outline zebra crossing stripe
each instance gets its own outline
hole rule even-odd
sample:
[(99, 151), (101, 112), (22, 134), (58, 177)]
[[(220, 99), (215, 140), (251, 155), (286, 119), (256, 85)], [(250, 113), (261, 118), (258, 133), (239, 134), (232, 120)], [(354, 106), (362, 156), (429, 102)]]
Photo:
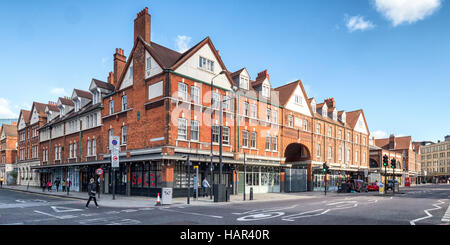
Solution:
[(440, 220), (443, 222), (450, 222), (450, 204), (442, 219)]

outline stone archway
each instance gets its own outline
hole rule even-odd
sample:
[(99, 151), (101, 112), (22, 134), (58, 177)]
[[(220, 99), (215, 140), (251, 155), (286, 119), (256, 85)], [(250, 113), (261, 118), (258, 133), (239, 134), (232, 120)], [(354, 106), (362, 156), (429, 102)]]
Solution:
[(307, 146), (304, 145), (299, 143), (290, 143), (286, 148), (284, 153), (284, 157), (286, 158), (285, 162), (297, 162), (311, 160), (312, 158), (311, 153)]

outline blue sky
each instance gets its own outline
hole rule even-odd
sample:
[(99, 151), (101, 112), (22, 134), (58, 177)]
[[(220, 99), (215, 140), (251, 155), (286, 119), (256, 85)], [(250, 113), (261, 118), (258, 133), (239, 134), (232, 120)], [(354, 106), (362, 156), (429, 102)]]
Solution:
[(94, 1), (0, 1), (0, 45), (1, 49), (0, 70), (0, 118), (18, 116), (20, 108), (30, 109), (33, 101), (47, 102), (56, 101), (59, 96), (70, 96), (73, 88), (87, 89), (92, 78), (104, 80), (112, 69), (114, 48), (122, 48), (128, 56), (133, 44), (133, 21), (137, 13), (148, 5), (152, 20), (152, 41), (176, 50), (189, 48), (209, 35), (229, 70), (234, 71), (246, 66), (254, 80), (258, 72), (268, 69), (273, 87), (299, 79), (303, 82), (309, 96), (319, 101), (331, 97), (335, 98), (339, 110), (352, 111), (360, 108), (364, 110), (370, 131), (376, 136), (401, 135), (412, 135), (414, 140), (442, 140), (445, 135), (450, 134), (450, 110), (448, 106), (450, 95), (450, 32), (448, 26), (450, 22), (450, 3), (445, 0), (343, 0), (251, 1), (174, 0)]

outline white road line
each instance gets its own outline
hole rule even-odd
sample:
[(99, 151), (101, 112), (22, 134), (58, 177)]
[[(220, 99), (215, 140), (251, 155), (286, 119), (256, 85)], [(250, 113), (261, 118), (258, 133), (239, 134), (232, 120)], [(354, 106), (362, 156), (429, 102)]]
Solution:
[(299, 205), (292, 205), (294, 206), (290, 206), (282, 208), (273, 208), (261, 209), (257, 209), (240, 213), (233, 213), (231, 214), (240, 215), (247, 214), (258, 213), (271, 212), (284, 210), (289, 209), (295, 208), (295, 207)]
[(139, 210), (130, 209), (126, 209), (128, 210), (121, 210), (121, 212), (124, 212), (128, 213), (132, 212), (136, 212)]
[(75, 218), (78, 216), (70, 215), (56, 216), (54, 215), (39, 211), (35, 210), (34, 211), (34, 212), (50, 216), (51, 217), (53, 217), (59, 219), (66, 219)]
[(443, 222), (450, 222), (450, 204), (442, 219), (440, 220)]
[(431, 211), (436, 210), (443, 208), (439, 206), (437, 206), (442, 204), (445, 203), (440, 200), (438, 200), (438, 203), (431, 205), (433, 206), (437, 207), (436, 208), (424, 210), (424, 211), (427, 215), (427, 216), (410, 221), (411, 226), (412, 225), (415, 225), (415, 223), (421, 220), (427, 219), (432, 217), (434, 216), (427, 211)]
[(18, 222), (20, 223), (16, 223), (4, 224), (0, 224), (1, 225), (24, 225), (24, 223), (22, 222)]
[(166, 209), (159, 209), (162, 210), (170, 212), (176, 212), (186, 214), (188, 214), (202, 216), (215, 218), (219, 218), (219, 219), (223, 218), (222, 216), (208, 215), (199, 213), (185, 212), (180, 211), (176, 210)]
[[(287, 221), (294, 221), (294, 219), (309, 217), (312, 217), (322, 215), (330, 211), (332, 209), (328, 209), (320, 213), (313, 214), (309, 214), (312, 213), (319, 212), (323, 210), (324, 209), (320, 209), (316, 210), (308, 211), (297, 214), (295, 214), (283, 217), (282, 220)], [(306, 214), (308, 215), (305, 215)]]

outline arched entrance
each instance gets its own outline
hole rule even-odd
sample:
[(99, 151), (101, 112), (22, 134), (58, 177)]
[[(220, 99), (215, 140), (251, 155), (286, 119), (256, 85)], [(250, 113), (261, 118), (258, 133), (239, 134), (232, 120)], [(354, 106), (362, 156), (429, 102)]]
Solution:
[(287, 163), (292, 163), (292, 168), (286, 170), (285, 177), (284, 190), (287, 192), (298, 192), (307, 191), (309, 186), (312, 179), (311, 165), (310, 160), (312, 159), (310, 151), (305, 145), (298, 143), (292, 143), (287, 146), (284, 153), (285, 161)]
[(311, 160), (311, 154), (309, 150), (305, 145), (298, 143), (293, 143), (291, 144), (290, 144), (286, 147), (284, 155), (286, 159), (285, 161), (286, 163), (293, 162), (299, 162), (304, 161)]

